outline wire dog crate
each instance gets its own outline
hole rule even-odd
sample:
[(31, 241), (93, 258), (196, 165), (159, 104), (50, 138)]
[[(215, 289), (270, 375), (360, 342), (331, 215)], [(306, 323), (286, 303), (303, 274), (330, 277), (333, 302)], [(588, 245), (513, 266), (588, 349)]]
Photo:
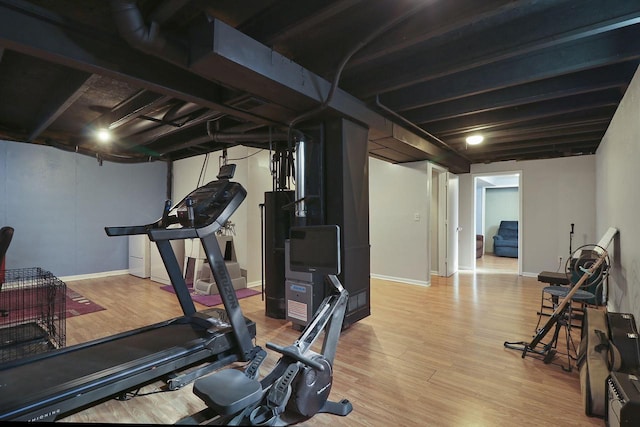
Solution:
[(47, 271), (37, 267), (32, 268), (7, 270), (3, 271), (4, 280), (0, 274), (0, 364), (55, 349), (64, 347), (66, 339), (66, 323), (65, 319), (66, 301), (66, 284)]

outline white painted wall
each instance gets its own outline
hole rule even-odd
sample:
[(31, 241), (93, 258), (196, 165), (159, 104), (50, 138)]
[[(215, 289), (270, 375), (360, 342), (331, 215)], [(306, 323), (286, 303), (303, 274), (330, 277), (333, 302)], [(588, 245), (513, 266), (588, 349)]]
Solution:
[[(266, 149), (259, 152), (254, 148), (238, 146), (227, 149), (228, 163), (236, 163), (236, 172), (233, 180), (243, 185), (247, 191), (247, 197), (230, 219), (235, 225), (235, 232), (234, 243), (237, 257), (240, 267), (247, 270), (247, 281), (249, 286), (257, 286), (261, 280), (261, 228), (259, 204), (264, 202), (264, 192), (270, 190), (272, 183), (269, 171), (269, 153)], [(202, 180), (198, 182), (205, 158), (204, 154), (174, 162), (173, 171), (173, 200), (175, 204), (200, 185), (203, 185), (215, 179), (219, 169), (219, 158), (222, 152), (214, 152), (209, 155), (209, 160)]]
[(417, 162), (402, 164), (392, 164), (370, 157), (369, 164), (370, 217), (371, 276), (424, 285), (429, 284), (428, 257), (429, 256), (427, 234), (429, 226), (428, 218), (430, 194), (428, 185), (427, 162)]
[(619, 235), (609, 249), (613, 265), (609, 286), (609, 297), (608, 310), (615, 312), (633, 312), (637, 323), (640, 318), (640, 244), (640, 228), (639, 224), (640, 200), (637, 186), (640, 178), (640, 71), (637, 71), (624, 96), (598, 149), (596, 157), (597, 229), (598, 236), (602, 236), (609, 227), (619, 228)]
[(559, 256), (567, 257), (569, 253), (569, 241), (570, 223), (576, 224), (573, 245), (574, 249), (581, 245), (597, 242), (601, 236), (596, 232), (595, 195), (596, 180), (595, 165), (595, 155), (588, 155), (545, 160), (499, 162), (488, 164), (475, 164), (471, 166), (471, 173), (460, 175), (460, 224), (462, 228), (460, 238), (460, 268), (471, 268), (475, 254), (475, 238), (473, 231), (475, 216), (473, 210), (473, 174), (514, 171), (522, 171), (522, 196), (521, 229), (523, 244), (521, 251), (523, 276), (536, 276), (540, 271), (557, 269)]

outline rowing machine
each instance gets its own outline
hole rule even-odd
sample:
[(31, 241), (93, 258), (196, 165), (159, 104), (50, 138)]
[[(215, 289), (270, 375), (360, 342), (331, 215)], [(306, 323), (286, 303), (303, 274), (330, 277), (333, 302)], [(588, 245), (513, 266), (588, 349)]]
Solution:
[[(352, 404), (346, 399), (339, 402), (328, 401), (332, 383), (332, 369), (349, 295), (336, 276), (340, 272), (339, 239), (339, 228), (334, 226), (293, 227), (291, 231), (290, 258), (291, 268), (307, 271), (311, 270), (325, 274), (325, 279), (333, 290), (323, 301), (313, 317), (294, 344), (284, 347), (268, 342), (266, 347), (282, 355), (273, 370), (259, 382), (257, 378), (259, 369), (266, 356), (264, 349), (243, 371), (227, 369), (197, 380), (192, 391), (208, 405), (206, 409), (180, 421), (181, 424), (194, 423), (221, 425), (259, 425), (280, 426), (298, 423), (312, 417), (319, 412), (345, 416), (352, 411)], [(323, 332), (324, 336), (321, 353), (316, 353), (310, 348)]]

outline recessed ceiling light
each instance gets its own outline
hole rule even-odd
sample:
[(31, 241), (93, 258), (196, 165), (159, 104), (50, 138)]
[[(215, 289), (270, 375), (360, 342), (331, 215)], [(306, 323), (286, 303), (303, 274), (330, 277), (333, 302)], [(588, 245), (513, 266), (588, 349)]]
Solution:
[(105, 129), (100, 129), (96, 131), (96, 136), (99, 142), (105, 143), (110, 141), (112, 137), (112, 136), (109, 130)]
[(466, 139), (467, 144), (471, 145), (475, 145), (479, 144), (483, 142), (484, 138), (482, 135), (470, 135), (472, 136), (468, 136)]

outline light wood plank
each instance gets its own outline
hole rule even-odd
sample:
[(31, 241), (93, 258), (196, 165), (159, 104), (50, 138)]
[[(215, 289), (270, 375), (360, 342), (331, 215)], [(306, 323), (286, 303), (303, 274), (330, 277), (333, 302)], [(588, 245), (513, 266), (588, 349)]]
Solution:
[[(304, 425), (339, 426), (424, 425), (447, 426), (476, 425), (550, 425), (601, 426), (604, 421), (585, 416), (581, 401), (578, 372), (565, 373), (560, 367), (531, 358), (521, 359), (521, 353), (503, 348), (503, 341), (529, 341), (534, 335), (543, 284), (532, 278), (522, 277), (488, 264), (517, 261), (489, 260), (487, 266), (478, 263), (481, 273), (461, 272), (449, 278), (433, 278), (430, 288), (371, 279), (371, 315), (343, 332), (337, 353), (331, 399), (347, 398), (353, 403), (354, 411), (346, 418), (319, 414)], [(160, 284), (129, 275), (70, 282), (69, 286), (108, 310), (68, 319), (67, 340), (69, 345), (178, 316), (180, 312), (175, 296), (159, 289)], [(190, 385), (181, 390), (136, 397), (126, 402), (110, 400), (67, 417), (62, 421), (113, 423), (172, 423), (203, 408), (204, 404), (193, 394)], [(257, 344), (264, 346), (266, 340), (281, 344), (291, 343), (298, 335), (286, 321), (266, 318), (261, 297), (255, 296), (239, 301), (245, 314), (258, 324)], [(271, 368), (278, 357), (270, 351), (263, 374)], [(162, 383), (158, 382), (142, 388), (141, 393), (148, 393), (160, 388)], [(574, 329), (574, 339), (579, 340), (579, 331)]]

